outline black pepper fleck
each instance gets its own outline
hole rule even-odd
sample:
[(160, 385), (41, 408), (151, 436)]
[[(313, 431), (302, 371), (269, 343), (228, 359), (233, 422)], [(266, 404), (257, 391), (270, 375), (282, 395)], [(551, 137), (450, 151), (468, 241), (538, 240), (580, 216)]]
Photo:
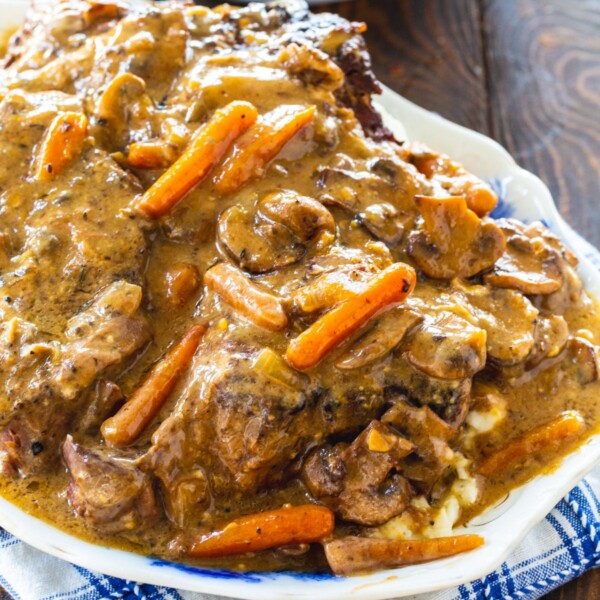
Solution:
[(36, 456), (40, 454), (44, 449), (44, 445), (40, 442), (38, 441), (34, 441), (31, 445), (31, 451), (34, 456)]

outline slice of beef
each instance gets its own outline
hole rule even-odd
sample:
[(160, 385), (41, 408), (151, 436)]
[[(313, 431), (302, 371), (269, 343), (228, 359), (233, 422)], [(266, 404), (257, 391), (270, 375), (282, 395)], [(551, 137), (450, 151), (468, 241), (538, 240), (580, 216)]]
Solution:
[(119, 386), (110, 380), (101, 379), (96, 382), (91, 391), (91, 396), (88, 402), (87, 408), (79, 423), (80, 429), (89, 434), (94, 434), (98, 432), (103, 421), (115, 413), (125, 400), (125, 398)]
[(288, 467), (304, 449), (306, 443), (323, 428), (314, 418), (314, 386), (310, 383), (303, 389), (295, 389), (269, 378), (254, 366), (259, 350), (236, 338), (236, 334), (244, 335), (241, 327), (236, 331), (209, 330), (205, 335), (189, 371), (189, 378), (181, 391), (174, 407), (152, 436), (152, 445), (143, 460), (146, 468), (153, 471), (160, 480), (170, 518), (177, 523), (194, 521), (210, 506), (210, 495), (230, 495), (232, 489), (248, 494), (290, 477)]
[(142, 291), (140, 287), (123, 281), (119, 281), (105, 288), (89, 308), (69, 321), (65, 336), (67, 341), (63, 346), (61, 360), (54, 371), (53, 380), (65, 398), (71, 399), (90, 385), (103, 370), (112, 365), (120, 363), (124, 358), (131, 355), (148, 341), (150, 336), (149, 324), (145, 318), (137, 314), (142, 298)]
[(316, 449), (307, 457), (303, 467), (302, 476), (308, 488), (313, 495), (332, 509), (343, 519), (364, 525), (377, 526), (402, 513), (411, 499), (410, 488), (406, 479), (393, 471), (400, 466), (401, 460), (415, 448), (412, 444), (378, 421), (374, 421), (349, 445), (342, 443), (332, 447), (327, 445)]
[(384, 124), (381, 116), (372, 105), (371, 98), (372, 94), (380, 94), (382, 89), (372, 69), (371, 60), (364, 39), (360, 34), (365, 27), (359, 23), (352, 23), (334, 14), (311, 14), (306, 9), (306, 3), (287, 3), (287, 13), (291, 18), (284, 31), (281, 41), (283, 46), (291, 44), (316, 46), (326, 54), (330, 56), (343, 73), (345, 77), (343, 85), (336, 90), (336, 97), (341, 104), (352, 109), (368, 137), (378, 141), (395, 139), (393, 134)]
[(470, 377), (462, 379), (440, 379), (433, 377), (414, 367), (398, 351), (388, 366), (385, 377), (385, 396), (387, 402), (395, 402), (399, 396), (405, 396), (409, 401), (417, 406), (428, 406), (445, 421), (456, 429), (462, 424), (470, 406), (472, 381)]
[(56, 91), (29, 93), (15, 90), (4, 95), (0, 103), (0, 146), (6, 149), (0, 168), (0, 188), (9, 190), (23, 200), (5, 205), (2, 210), (2, 229), (10, 230), (11, 261), (0, 274), (0, 298), (10, 298), (10, 306), (3, 318), (14, 316), (32, 323), (39, 329), (60, 340), (66, 321), (105, 287), (120, 279), (141, 284), (146, 260), (146, 243), (139, 220), (131, 218), (125, 211), (132, 199), (139, 191), (134, 180), (125, 173), (112, 158), (91, 143), (86, 142), (81, 152), (80, 163), (74, 162), (51, 181), (41, 182), (27, 175), (32, 153), (57, 115), (83, 111), (80, 98)]
[(70, 483), (68, 489), (68, 498), (71, 506), (76, 514), (86, 520), (88, 524), (102, 532), (113, 533), (133, 530), (141, 526), (150, 527), (162, 514), (150, 477), (139, 469), (131, 458), (119, 457), (102, 449), (89, 450), (74, 441), (69, 434), (63, 446), (63, 457), (70, 476)]
[(346, 76), (345, 84), (337, 94), (339, 101), (353, 110), (367, 136), (377, 141), (390, 140), (395, 140), (394, 133), (383, 124), (382, 116), (373, 106), (371, 100), (371, 94), (381, 94), (382, 89), (371, 67), (371, 60), (363, 36), (355, 36), (342, 44), (335, 55), (335, 60)]
[[(33, 362), (15, 360), (0, 365), (0, 375), (4, 376), (12, 405), (7, 406), (0, 437), (0, 460), (3, 464), (0, 470), (5, 473), (19, 473), (24, 476), (49, 470), (56, 465), (59, 446), (71, 425), (79, 414), (86, 397), (86, 390), (103, 371), (110, 367), (121, 363), (148, 342), (150, 331), (146, 319), (138, 314), (142, 288), (120, 280), (106, 288), (88, 308), (69, 321), (64, 343), (45, 344), (53, 354), (51, 360), (47, 360), (47, 355), (41, 355)], [(13, 338), (11, 351), (17, 355), (33, 352), (28, 335)], [(29, 337), (34, 335), (35, 327), (29, 326)], [(22, 343), (15, 347), (15, 341)]]
[(382, 416), (382, 422), (391, 426), (414, 444), (415, 452), (405, 458), (402, 463), (401, 473), (422, 493), (429, 494), (450, 467), (454, 457), (454, 452), (448, 444), (456, 435), (456, 431), (426, 406), (419, 408), (410, 405), (404, 401), (400, 400)]
[(292, 390), (282, 385), (278, 385), (253, 369), (254, 354), (230, 354), (230, 364), (217, 375), (207, 391), (213, 434), (204, 441), (210, 443), (211, 449), (228, 468), (240, 488), (244, 490), (256, 490), (271, 481), (284, 477), (283, 469), (302, 451), (304, 443), (312, 437), (307, 406), (311, 399), (306, 390)]
[(224, 332), (215, 328), (207, 333), (197, 352), (175, 406), (166, 412), (166, 417), (153, 435), (151, 448), (143, 459), (145, 468), (155, 473), (161, 482), (169, 517), (176, 523), (196, 523), (211, 505), (211, 495), (230, 498), (232, 490), (245, 495), (281, 484), (295, 475), (294, 466), (308, 448), (331, 435), (353, 434), (384, 410), (383, 388), (362, 380), (362, 386), (341, 382), (335, 377), (329, 382), (325, 379), (318, 384), (315, 377), (278, 378), (261, 369), (257, 359), (262, 348), (248, 345), (248, 335), (241, 326)]

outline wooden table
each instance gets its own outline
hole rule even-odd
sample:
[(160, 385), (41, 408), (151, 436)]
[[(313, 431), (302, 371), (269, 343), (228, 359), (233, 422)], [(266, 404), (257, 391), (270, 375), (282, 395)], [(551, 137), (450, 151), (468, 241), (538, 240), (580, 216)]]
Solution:
[[(376, 73), (382, 82), (411, 100), (456, 122), (489, 135), (506, 147), (520, 165), (541, 177), (549, 187), (562, 214), (570, 224), (596, 246), (600, 246), (600, 1), (593, 0), (357, 0), (349, 3), (327, 5), (322, 9), (337, 12), (349, 19), (366, 22), (369, 26), (366, 35)], [(548, 595), (545, 600), (600, 600), (600, 568)]]

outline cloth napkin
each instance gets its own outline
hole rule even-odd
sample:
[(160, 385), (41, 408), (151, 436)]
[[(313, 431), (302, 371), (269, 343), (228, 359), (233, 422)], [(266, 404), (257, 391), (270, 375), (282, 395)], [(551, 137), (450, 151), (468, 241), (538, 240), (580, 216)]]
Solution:
[[(413, 596), (411, 600), (534, 600), (594, 567), (600, 566), (600, 465), (575, 488), (561, 500), (547, 517), (534, 528), (500, 568), (483, 578), (458, 587), (430, 594)], [(0, 584), (17, 600), (218, 600), (215, 596), (145, 585), (95, 573), (37, 551), (0, 528)], [(573, 231), (570, 242), (600, 269), (600, 253)]]

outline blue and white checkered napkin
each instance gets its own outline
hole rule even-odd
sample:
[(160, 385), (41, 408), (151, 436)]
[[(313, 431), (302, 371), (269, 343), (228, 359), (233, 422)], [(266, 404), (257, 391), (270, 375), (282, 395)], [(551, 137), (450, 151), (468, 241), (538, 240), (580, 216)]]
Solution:
[[(483, 598), (495, 600), (534, 600), (596, 566), (600, 566), (600, 465), (578, 486), (562, 499), (544, 521), (535, 527), (499, 569), (484, 578), (459, 587), (431, 594), (416, 596), (411, 600), (479, 600)], [(0, 529), (0, 584), (18, 600), (89, 600), (112, 599), (141, 600), (218, 600), (213, 596), (133, 583), (91, 572), (40, 552), (27, 545)], [(600, 269), (600, 254), (584, 240), (573, 234), (580, 251)]]

